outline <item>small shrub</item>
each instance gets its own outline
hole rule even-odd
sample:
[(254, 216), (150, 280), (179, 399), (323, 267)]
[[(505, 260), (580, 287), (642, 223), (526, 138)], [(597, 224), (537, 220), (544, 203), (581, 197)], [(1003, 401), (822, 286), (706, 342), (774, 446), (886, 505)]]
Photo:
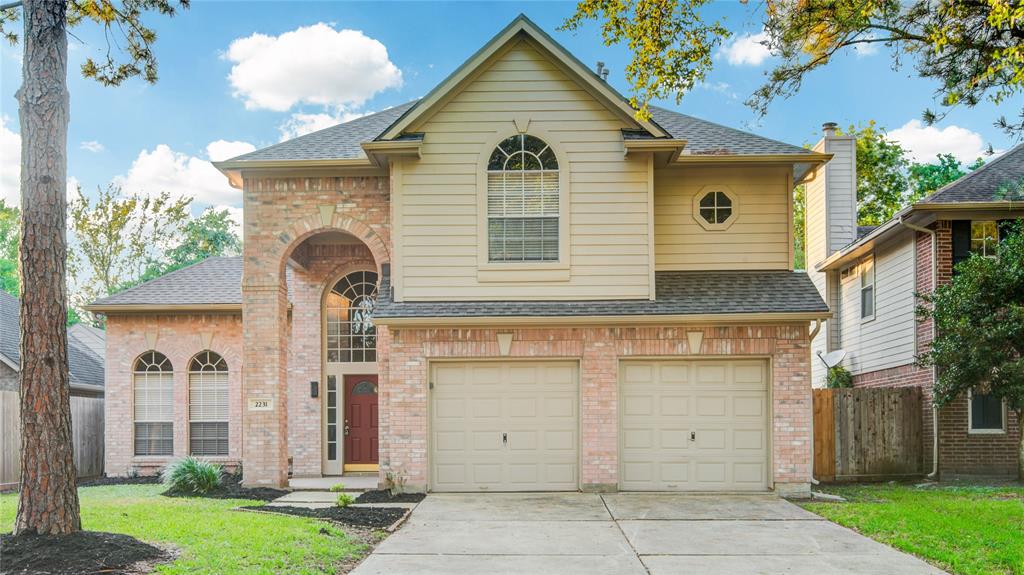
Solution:
[(221, 465), (189, 456), (171, 463), (162, 471), (161, 476), (163, 482), (171, 491), (201, 495), (205, 494), (217, 487), (221, 484), (223, 472)]
[(853, 380), (852, 375), (846, 368), (841, 365), (837, 365), (830, 368), (827, 373), (827, 388), (849, 388), (853, 387)]
[(339, 493), (344, 491), (345, 487), (343, 483), (339, 483), (332, 486), (328, 489), (332, 492)]
[(345, 508), (354, 503), (355, 499), (353, 496), (347, 493), (339, 493), (336, 504), (340, 508)]

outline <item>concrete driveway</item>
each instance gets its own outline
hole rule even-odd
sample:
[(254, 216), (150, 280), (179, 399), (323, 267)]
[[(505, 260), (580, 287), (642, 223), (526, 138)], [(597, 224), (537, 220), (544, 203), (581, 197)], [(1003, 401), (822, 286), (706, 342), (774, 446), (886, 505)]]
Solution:
[(787, 501), (768, 495), (694, 495), (626, 493), (605, 495), (573, 493), (493, 494), (431, 494), (415, 509), (406, 525), (379, 545), (353, 573), (357, 575), (386, 574), (430, 575), (485, 574), (631, 575), (694, 574), (873, 574), (910, 575), (943, 573), (924, 562), (820, 518)]

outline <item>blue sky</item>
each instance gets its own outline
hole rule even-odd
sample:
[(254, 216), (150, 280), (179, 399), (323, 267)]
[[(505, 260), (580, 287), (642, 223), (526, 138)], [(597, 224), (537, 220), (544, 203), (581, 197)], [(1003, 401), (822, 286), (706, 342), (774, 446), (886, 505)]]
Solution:
[[(524, 12), (584, 62), (604, 61), (611, 68), (610, 83), (627, 92), (623, 71), (630, 55), (624, 46), (605, 47), (594, 24), (574, 34), (555, 30), (574, 9), (574, 3), (506, 2), (491, 3), (224, 2), (194, 1), (191, 9), (171, 19), (150, 14), (146, 19), (158, 32), (159, 83), (151, 86), (137, 79), (112, 89), (81, 78), (78, 68), (88, 54), (101, 55), (106, 48), (101, 30), (89, 23), (72, 29), (69, 82), (72, 112), (69, 133), (69, 177), (89, 191), (116, 180), (130, 191), (153, 193), (161, 190), (197, 196), (197, 209), (207, 205), (240, 206), (241, 193), (228, 187), (207, 163), (210, 158), (277, 143), (286, 132), (291, 134), (422, 97), (520, 12)], [(750, 36), (762, 32), (755, 4), (723, 3), (710, 7), (709, 14), (723, 17), (738, 38), (715, 56), (715, 69), (704, 86), (687, 95), (681, 104), (663, 103), (687, 113), (799, 145), (815, 141), (823, 121), (837, 121), (843, 126), (875, 119), (922, 159), (944, 149), (968, 159), (989, 144), (1004, 150), (1013, 143), (991, 124), (999, 112), (992, 103), (954, 111), (933, 131), (912, 123), (932, 101), (933, 83), (916, 78), (911, 68), (894, 71), (884, 46), (873, 54), (846, 53), (806, 79), (798, 96), (775, 102), (763, 119), (742, 104), (774, 63)], [(20, 84), (20, 46), (0, 48), (0, 115), (4, 120), (0, 138), (0, 179), (6, 199), (17, 195), (18, 109), (13, 95)], [(1020, 101), (1003, 104), (1008, 116), (1020, 109)]]

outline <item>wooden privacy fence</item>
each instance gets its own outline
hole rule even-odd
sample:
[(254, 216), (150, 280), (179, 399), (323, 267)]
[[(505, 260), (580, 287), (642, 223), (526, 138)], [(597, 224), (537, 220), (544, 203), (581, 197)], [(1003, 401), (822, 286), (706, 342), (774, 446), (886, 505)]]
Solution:
[(922, 396), (919, 388), (855, 388), (851, 389), (813, 389), (814, 459), (814, 476), (821, 481), (836, 481), (885, 478), (921, 474), (923, 467), (923, 450), (922, 431), (923, 427)]
[[(97, 477), (102, 476), (104, 455), (104, 398), (70, 397), (73, 438), (74, 458), (78, 477), (83, 478)], [(16, 487), (19, 481), (20, 467), (20, 430), (19, 393), (11, 391), (0, 391), (0, 472), (0, 490)]]

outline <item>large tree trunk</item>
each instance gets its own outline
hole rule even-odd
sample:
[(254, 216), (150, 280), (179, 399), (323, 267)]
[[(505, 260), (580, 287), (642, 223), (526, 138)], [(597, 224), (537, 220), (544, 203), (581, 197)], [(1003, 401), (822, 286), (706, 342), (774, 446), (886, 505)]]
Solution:
[(22, 142), (21, 163), (22, 220), (20, 258), (22, 276), (20, 409), (22, 430), (20, 496), (14, 533), (66, 534), (81, 529), (73, 455), (66, 331), (66, 157), (69, 98), (66, 85), (67, 67), (66, 0), (26, 0), (23, 5), (24, 31), (23, 85), (18, 93)]

